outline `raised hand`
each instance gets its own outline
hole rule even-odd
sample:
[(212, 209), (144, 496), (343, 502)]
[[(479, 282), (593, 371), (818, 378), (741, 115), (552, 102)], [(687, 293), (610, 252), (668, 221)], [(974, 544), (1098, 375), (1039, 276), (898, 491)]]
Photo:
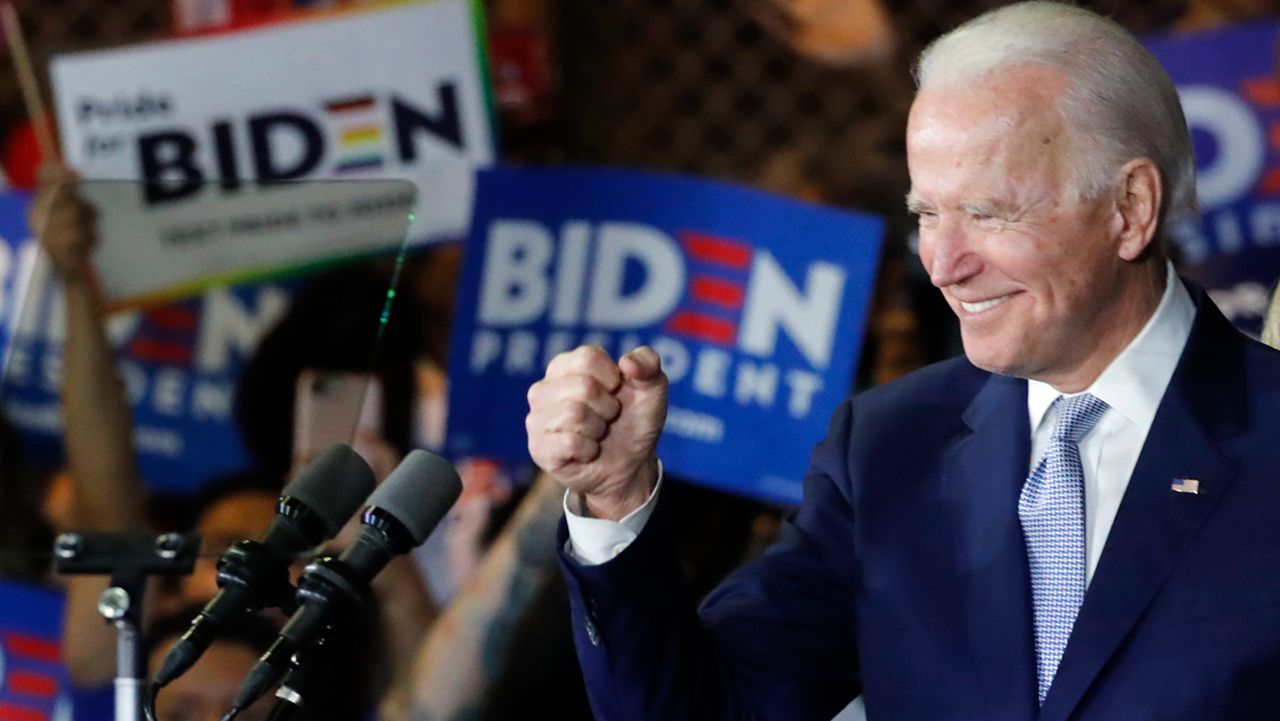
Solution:
[(526, 419), (530, 453), (534, 461), (562, 486), (581, 495), (586, 510), (591, 516), (617, 520), (644, 503), (657, 479), (656, 448), (666, 417), (668, 383), (657, 354), (646, 346), (624, 355), (616, 364), (600, 347), (584, 346), (554, 357), (544, 378), (529, 388), (530, 412)]
[(74, 192), (78, 176), (60, 163), (50, 162), (41, 166), (39, 173), (39, 189), (29, 212), (29, 225), (49, 257), (54, 268), (64, 283), (74, 283), (87, 278), (90, 265), (90, 255), (95, 239), (94, 221), (96, 212)]

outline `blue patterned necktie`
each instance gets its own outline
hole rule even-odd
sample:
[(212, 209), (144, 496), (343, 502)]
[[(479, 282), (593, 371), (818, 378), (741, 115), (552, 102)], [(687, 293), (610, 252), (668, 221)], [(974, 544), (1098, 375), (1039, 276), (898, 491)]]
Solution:
[(1099, 421), (1108, 408), (1105, 402), (1088, 393), (1069, 397), (1059, 396), (1054, 402), (1060, 412), (1050, 442), (1039, 463), (1024, 485), (1019, 499), (1018, 510), (1027, 550), (1032, 588), (1039, 700), (1042, 705), (1056, 673), (1085, 593), (1086, 573), (1084, 478), (1078, 443)]

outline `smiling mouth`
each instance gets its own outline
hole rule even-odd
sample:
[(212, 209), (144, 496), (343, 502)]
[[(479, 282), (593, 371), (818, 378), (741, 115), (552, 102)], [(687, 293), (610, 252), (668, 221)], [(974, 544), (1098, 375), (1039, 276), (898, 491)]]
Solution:
[(1002, 296), (985, 301), (975, 302), (968, 302), (960, 301), (960, 305), (967, 313), (974, 314), (979, 314), (990, 310), (1000, 305), (1010, 298), (1012, 294), (1007, 294)]

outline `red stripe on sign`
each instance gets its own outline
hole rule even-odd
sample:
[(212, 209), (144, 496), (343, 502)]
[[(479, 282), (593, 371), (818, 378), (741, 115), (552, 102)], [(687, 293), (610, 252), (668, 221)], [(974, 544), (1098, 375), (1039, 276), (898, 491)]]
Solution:
[(736, 328), (732, 323), (709, 315), (687, 311), (678, 311), (668, 320), (667, 331), (714, 343), (728, 345), (734, 342), (736, 334)]
[(1258, 79), (1247, 80), (1242, 83), (1243, 92), (1249, 100), (1255, 104), (1265, 106), (1280, 106), (1280, 81), (1272, 78), (1256, 78)]
[(743, 288), (739, 285), (716, 278), (705, 276), (693, 276), (690, 283), (690, 296), (693, 300), (729, 309), (736, 309), (742, 306), (744, 298)]
[(326, 103), (326, 110), (331, 113), (336, 113), (368, 109), (373, 107), (376, 101), (373, 96), (363, 96), (333, 100)]
[(743, 243), (697, 232), (683, 231), (680, 235), (687, 252), (693, 260), (710, 263), (736, 269), (745, 269), (749, 267), (752, 255), (751, 247)]
[(60, 659), (60, 646), (58, 642), (14, 632), (5, 634), (4, 641), (5, 646), (13, 655), (54, 664), (58, 663)]
[(48, 721), (48, 717), (44, 712), (40, 710), (9, 703), (0, 703), (0, 721)]
[(1261, 182), (1260, 187), (1261, 192), (1268, 195), (1280, 195), (1280, 168), (1273, 168), (1266, 172)]
[(191, 309), (179, 307), (169, 307), (167, 308), (156, 308), (146, 311), (145, 315), (148, 322), (156, 326), (176, 330), (187, 330), (197, 328), (197, 316)]
[(143, 338), (139, 338), (132, 341), (128, 347), (129, 354), (138, 360), (173, 365), (189, 365), (191, 361), (191, 350), (185, 346)]
[(52, 697), (57, 693), (58, 687), (56, 680), (52, 677), (44, 674), (21, 671), (14, 671), (8, 676), (7, 685), (13, 692), (26, 695), (41, 697)]

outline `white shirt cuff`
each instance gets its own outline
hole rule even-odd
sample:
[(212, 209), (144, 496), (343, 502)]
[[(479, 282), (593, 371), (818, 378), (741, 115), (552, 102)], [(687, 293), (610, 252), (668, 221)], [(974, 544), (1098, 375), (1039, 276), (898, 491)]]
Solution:
[(650, 495), (642, 505), (618, 521), (594, 518), (583, 515), (579, 495), (566, 490), (563, 503), (569, 538), (565, 545), (565, 552), (580, 563), (586, 565), (600, 565), (615, 558), (633, 542), (647, 523), (654, 509), (663, 478), (663, 468), (659, 459), (657, 481)]

